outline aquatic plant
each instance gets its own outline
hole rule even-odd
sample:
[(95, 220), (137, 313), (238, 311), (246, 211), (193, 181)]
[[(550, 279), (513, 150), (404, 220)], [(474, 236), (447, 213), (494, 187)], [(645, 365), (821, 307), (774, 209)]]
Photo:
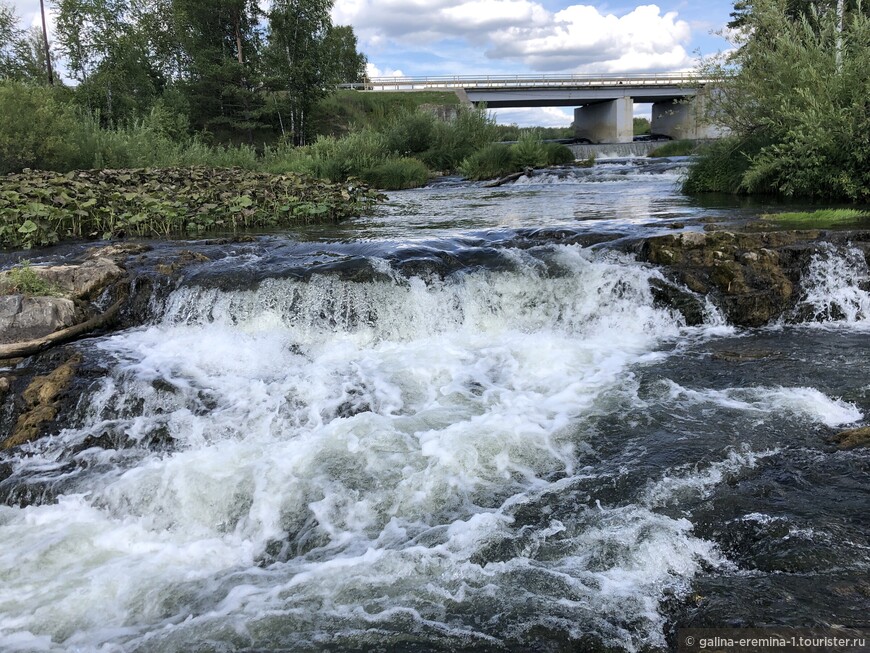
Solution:
[(0, 246), (25, 248), (51, 244), (70, 238), (112, 238), (126, 236), (150, 237), (280, 226), (291, 224), (334, 221), (360, 214), (382, 197), (360, 182), (336, 184), (296, 174), (274, 175), (237, 169), (185, 168), (84, 171), (61, 174), (50, 172), (29, 171), (0, 178)]

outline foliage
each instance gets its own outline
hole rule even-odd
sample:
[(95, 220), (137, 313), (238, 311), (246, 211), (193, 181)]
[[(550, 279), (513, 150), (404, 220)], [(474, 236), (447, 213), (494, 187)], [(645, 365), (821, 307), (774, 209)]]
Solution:
[(649, 152), (648, 157), (655, 157), (687, 156), (695, 153), (697, 146), (696, 142), (691, 140), (680, 140), (678, 141), (670, 141), (656, 148)]
[(458, 170), (468, 179), (481, 180), (501, 177), (533, 167), (574, 164), (575, 160), (572, 151), (564, 145), (555, 143), (544, 143), (534, 138), (534, 134), (526, 132), (518, 143), (511, 145), (500, 143), (489, 144), (465, 159)]
[(574, 134), (573, 127), (520, 127), (514, 123), (510, 125), (497, 125), (497, 141), (515, 141), (519, 140), (522, 134), (529, 132), (534, 132), (540, 139), (574, 139)]
[(45, 52), (42, 34), (38, 28), (23, 29), (19, 26), (20, 21), (12, 6), (4, 0), (0, 0), (0, 80), (11, 80), (31, 82), (43, 81), (45, 77)]
[(30, 172), (0, 178), (0, 247), (27, 247), (51, 244), (71, 238), (112, 238), (126, 236), (150, 237), (197, 233), (212, 230), (227, 231), (339, 220), (362, 212), (381, 197), (361, 184), (333, 184), (294, 174), (274, 175), (231, 169), (191, 168), (111, 170), (69, 173), (65, 175), (48, 172)]
[(647, 118), (643, 117), (633, 117), (633, 133), (635, 136), (649, 134), (651, 131), (651, 126), (650, 122)]
[(0, 114), (3, 118), (0, 122), (0, 175), (25, 168), (68, 169), (76, 167), (90, 167), (87, 150), (81, 146), (85, 131), (74, 108), (62, 100), (63, 90), (8, 82), (0, 82)]
[[(786, 0), (753, 0), (741, 37), (741, 47), (727, 58), (709, 61), (701, 73), (715, 79), (717, 91), (711, 95), (712, 117), (733, 132), (734, 139), (720, 149), (710, 150), (704, 156), (717, 156), (729, 173), (725, 175), (712, 174), (714, 166), (709, 162), (690, 170), (685, 190), (696, 191), (720, 189), (732, 192), (758, 192), (859, 201), (870, 200), (870, 47), (870, 15), (860, 2), (848, 13), (841, 33), (835, 11), (811, 9), (796, 18), (790, 18)], [(704, 183), (707, 178), (716, 180), (714, 187)], [(730, 151), (735, 160), (722, 158)]]
[(785, 212), (762, 215), (762, 218), (793, 227), (822, 227), (843, 224), (853, 224), (870, 217), (869, 212), (852, 209), (821, 209), (807, 212)]
[(512, 147), (501, 143), (492, 143), (479, 150), (465, 159), (458, 169), (465, 178), (473, 180), (482, 180), (502, 177), (517, 171), (512, 152)]
[(425, 164), (414, 158), (402, 157), (400, 158), (390, 158), (363, 171), (361, 177), (367, 183), (376, 188), (396, 190), (414, 188), (424, 185), (428, 181), (429, 172)]
[(548, 162), (547, 157), (547, 153), (541, 140), (536, 132), (524, 132), (520, 137), (516, 144), (511, 146), (512, 156), (515, 165), (519, 169), (541, 167), (546, 166)]
[(415, 112), (426, 105), (445, 106), (458, 106), (458, 98), (454, 92), (424, 91), (410, 93), (404, 92), (385, 92), (369, 93), (352, 90), (339, 90), (317, 102), (312, 109), (309, 124), (314, 132), (320, 135), (342, 136), (353, 129), (371, 128), (376, 129), (384, 129), (393, 121), (394, 116)]
[(562, 144), (556, 143), (543, 143), (546, 165), (566, 165), (575, 163), (575, 156), (571, 149)]
[(29, 260), (22, 260), (20, 265), (0, 274), (0, 294), (21, 294), (31, 296), (59, 296), (63, 294), (59, 287), (40, 276), (33, 268)]
[(750, 166), (752, 158), (762, 149), (764, 142), (761, 138), (730, 136), (702, 146), (699, 150), (699, 157), (689, 170), (689, 173), (683, 183), (683, 192), (691, 194), (709, 192), (733, 193), (740, 187), (743, 178)]

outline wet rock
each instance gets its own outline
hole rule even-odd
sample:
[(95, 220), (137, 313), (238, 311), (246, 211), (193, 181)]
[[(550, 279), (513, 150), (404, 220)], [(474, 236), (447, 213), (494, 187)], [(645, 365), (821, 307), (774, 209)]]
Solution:
[(740, 326), (761, 326), (779, 317), (796, 303), (795, 288), (799, 280), (806, 253), (820, 236), (818, 231), (798, 231), (763, 233), (735, 233), (724, 231), (701, 232), (689, 231), (646, 239), (641, 247), (640, 259), (669, 268), (670, 276), (696, 293), (712, 295), (731, 323)]
[(870, 427), (862, 427), (853, 429), (845, 430), (832, 437), (831, 441), (837, 444), (838, 448), (843, 449), (851, 449), (870, 445)]
[(40, 338), (60, 329), (74, 325), (77, 321), (76, 305), (71, 299), (57, 297), (32, 297), (21, 295), (0, 295), (0, 343), (9, 343)]
[(159, 273), (167, 276), (171, 276), (180, 270), (194, 263), (203, 262), (208, 262), (210, 258), (198, 252), (194, 252), (190, 250), (182, 250), (175, 258), (172, 262), (158, 264), (155, 269)]
[(87, 251), (87, 257), (92, 259), (95, 258), (108, 258), (116, 261), (125, 259), (130, 256), (133, 256), (147, 252), (153, 249), (152, 246), (138, 243), (119, 243), (117, 244), (92, 248)]
[(651, 279), (649, 284), (656, 305), (668, 307), (681, 314), (685, 318), (687, 326), (696, 326), (704, 323), (705, 312), (702, 298), (684, 290), (678, 286), (660, 279)]
[(82, 360), (82, 355), (76, 352), (49, 374), (42, 376), (36, 376), (21, 394), (26, 407), (19, 416), (10, 436), (0, 443), (0, 449), (7, 449), (27, 443), (42, 435), (47, 428), (57, 417), (61, 400), (68, 389)]

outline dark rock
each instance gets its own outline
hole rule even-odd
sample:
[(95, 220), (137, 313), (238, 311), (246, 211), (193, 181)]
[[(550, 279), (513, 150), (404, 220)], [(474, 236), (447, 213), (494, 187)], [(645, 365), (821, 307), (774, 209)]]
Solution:
[(654, 300), (657, 305), (670, 308), (682, 315), (689, 326), (696, 326), (704, 323), (705, 317), (704, 307), (702, 298), (687, 291), (672, 283), (659, 279), (652, 278), (649, 283)]
[(731, 323), (738, 326), (760, 326), (777, 319), (795, 306), (797, 299), (796, 287), (800, 280), (802, 267), (815, 250), (820, 233), (816, 231), (787, 231), (756, 233), (708, 232), (689, 231), (646, 239), (640, 248), (639, 259), (668, 268), (669, 276), (695, 293), (711, 295)]
[(60, 400), (69, 387), (82, 360), (82, 355), (77, 352), (47, 375), (35, 377), (21, 395), (26, 408), (19, 416), (10, 436), (0, 443), (0, 449), (7, 449), (27, 443), (41, 436), (58, 415)]

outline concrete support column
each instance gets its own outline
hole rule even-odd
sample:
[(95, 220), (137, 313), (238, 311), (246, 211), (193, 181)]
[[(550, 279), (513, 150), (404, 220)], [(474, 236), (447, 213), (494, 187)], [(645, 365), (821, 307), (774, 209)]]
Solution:
[(633, 102), (631, 97), (624, 97), (613, 100), (591, 104), (575, 109), (574, 116), (574, 127), (575, 137), (587, 139), (593, 143), (630, 143), (633, 139)]
[(688, 139), (693, 140), (719, 138), (723, 131), (706, 123), (705, 117), (706, 103), (705, 96), (700, 93), (693, 98), (682, 100), (670, 100), (654, 103), (652, 107), (651, 133), (664, 135), (676, 140)]

